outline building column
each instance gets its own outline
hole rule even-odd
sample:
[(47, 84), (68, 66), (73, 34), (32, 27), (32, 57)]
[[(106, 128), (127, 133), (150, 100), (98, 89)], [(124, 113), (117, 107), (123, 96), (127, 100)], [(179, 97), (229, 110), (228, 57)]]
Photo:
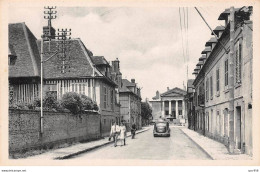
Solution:
[(162, 116), (160, 117), (164, 118), (165, 114), (165, 103), (166, 102), (162, 101)]
[(185, 115), (185, 110), (186, 112), (185, 106), (185, 102), (186, 101), (182, 100), (182, 115), (184, 119)]
[(176, 100), (176, 119), (179, 119), (178, 106), (178, 100)]
[(172, 112), (171, 107), (171, 101), (169, 101), (169, 114), (170, 116)]

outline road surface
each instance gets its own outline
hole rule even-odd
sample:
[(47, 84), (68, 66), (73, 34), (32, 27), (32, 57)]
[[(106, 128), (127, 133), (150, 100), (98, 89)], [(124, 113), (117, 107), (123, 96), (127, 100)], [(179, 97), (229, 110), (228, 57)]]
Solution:
[(137, 134), (135, 139), (127, 138), (126, 142), (126, 146), (120, 146), (120, 141), (118, 142), (118, 146), (116, 147), (112, 144), (102, 147), (98, 149), (87, 152), (73, 157), (70, 159), (81, 159), (79, 160), (88, 159), (129, 159), (162, 160), (169, 160), (173, 159), (178, 160), (210, 160), (210, 157), (206, 154), (191, 140), (183, 133), (179, 127), (175, 127), (171, 126), (171, 137), (153, 137), (152, 128), (149, 129), (149, 130), (139, 134)]

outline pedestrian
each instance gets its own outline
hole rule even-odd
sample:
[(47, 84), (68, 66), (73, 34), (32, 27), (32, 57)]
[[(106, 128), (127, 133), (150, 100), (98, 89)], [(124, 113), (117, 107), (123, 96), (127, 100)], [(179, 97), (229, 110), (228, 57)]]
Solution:
[(119, 137), (121, 141), (121, 147), (123, 145), (123, 141), (125, 146), (126, 144), (126, 127), (124, 122), (122, 120), (120, 127), (120, 137)]
[(136, 130), (136, 126), (134, 122), (131, 128), (131, 131), (132, 139), (134, 139)]
[(118, 126), (116, 122), (115, 122), (113, 126), (111, 126), (111, 130), (109, 140), (110, 140), (112, 136), (113, 138), (115, 148), (117, 145), (117, 140), (120, 133), (120, 127)]

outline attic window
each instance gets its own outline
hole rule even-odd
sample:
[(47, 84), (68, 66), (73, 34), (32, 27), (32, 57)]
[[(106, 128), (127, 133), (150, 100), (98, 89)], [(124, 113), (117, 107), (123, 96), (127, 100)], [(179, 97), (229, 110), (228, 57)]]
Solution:
[(18, 56), (10, 55), (9, 56), (9, 63), (7, 63), (11, 66), (15, 65), (15, 64), (17, 57)]

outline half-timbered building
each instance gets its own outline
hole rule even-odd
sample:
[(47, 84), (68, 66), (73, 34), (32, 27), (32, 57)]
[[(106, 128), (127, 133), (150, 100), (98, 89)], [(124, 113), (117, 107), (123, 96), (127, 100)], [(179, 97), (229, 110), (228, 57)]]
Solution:
[[(62, 45), (60, 40), (44, 41), (43, 45), (43, 49), (41, 49), (41, 41), (36, 39), (25, 23), (9, 24), (9, 57), (10, 61), (9, 70), (9, 75), (10, 87), (12, 87), (13, 93), (11, 94), (14, 100), (29, 103), (33, 102), (35, 97), (39, 98), (40, 84), (40, 53), (43, 53), (43, 96), (45, 96), (47, 92), (50, 92), (56, 96), (59, 101), (66, 92), (75, 92), (86, 95), (98, 104), (101, 116), (102, 132), (103, 135), (108, 135), (112, 122), (119, 121), (119, 108), (116, 102), (115, 89), (118, 85), (112, 80), (110, 72), (111, 67), (104, 57), (100, 56), (93, 56), (93, 53), (87, 49), (83, 43), (79, 38), (68, 40), (65, 45)], [(61, 47), (65, 48), (65, 53), (63, 53)], [(57, 54), (53, 56), (57, 50)], [(56, 34), (54, 32), (50, 34)]]

